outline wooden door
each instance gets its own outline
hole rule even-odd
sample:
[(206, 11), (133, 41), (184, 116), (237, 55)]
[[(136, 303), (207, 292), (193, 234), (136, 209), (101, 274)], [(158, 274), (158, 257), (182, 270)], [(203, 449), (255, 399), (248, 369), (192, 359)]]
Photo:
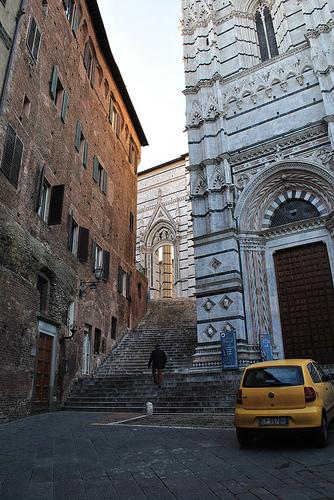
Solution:
[(286, 358), (312, 358), (321, 363), (334, 363), (334, 289), (326, 245), (320, 241), (319, 243), (291, 248), (277, 252), (274, 256), (279, 300), (283, 340)]
[(51, 377), (52, 354), (53, 342), (53, 337), (40, 332), (39, 337), (38, 349), (37, 366), (35, 378), (34, 395), (34, 402), (33, 407), (34, 411), (39, 411), (48, 410), (49, 408), (50, 383)]

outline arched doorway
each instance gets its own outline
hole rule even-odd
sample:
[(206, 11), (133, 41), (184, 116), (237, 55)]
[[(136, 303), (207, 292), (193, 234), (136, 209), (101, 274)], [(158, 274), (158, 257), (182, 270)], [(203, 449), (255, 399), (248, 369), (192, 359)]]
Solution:
[(270, 333), (276, 355), (281, 358), (312, 357), (321, 363), (334, 364), (334, 255), (333, 232), (329, 220), (334, 208), (332, 173), (318, 166), (290, 160), (278, 163), (252, 179), (240, 196), (236, 210), (240, 226), (241, 256), (244, 274), (244, 294), (249, 343), (253, 345), (255, 351), (261, 335)]
[(146, 270), (149, 281), (149, 293), (151, 299), (169, 299), (177, 296), (176, 284), (178, 275), (178, 255), (177, 240), (174, 227), (165, 221), (159, 223), (152, 228), (148, 236), (145, 249)]

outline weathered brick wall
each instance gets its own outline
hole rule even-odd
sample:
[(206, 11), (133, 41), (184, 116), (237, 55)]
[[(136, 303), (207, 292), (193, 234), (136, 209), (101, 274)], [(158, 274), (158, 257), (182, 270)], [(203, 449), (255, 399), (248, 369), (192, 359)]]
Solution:
[[(0, 277), (6, 284), (0, 297), (0, 351), (7, 362), (3, 370), (4, 384), (0, 384), (1, 411), (8, 416), (21, 416), (29, 411), (34, 381), (36, 354), (31, 346), (36, 345), (39, 303), (36, 287), (37, 275), (40, 271), (50, 277), (52, 288), (48, 318), (58, 325), (59, 336), (70, 335), (65, 324), (68, 302), (76, 301), (76, 315), (77, 333), (58, 347), (57, 360), (55, 406), (60, 404), (73, 379), (81, 373), (83, 332), (86, 323), (92, 327), (92, 347), (95, 328), (99, 328), (106, 342), (106, 353), (116, 342), (110, 336), (112, 315), (117, 318), (119, 336), (128, 327), (136, 323), (145, 310), (146, 298), (146, 281), (136, 274), (135, 263), (135, 232), (129, 231), (129, 219), (131, 210), (136, 221), (136, 199), (137, 181), (135, 169), (129, 162), (128, 151), (130, 134), (140, 150), (140, 141), (99, 46), (85, 3), (81, 2), (83, 15), (76, 37), (72, 32), (61, 1), (51, 0), (47, 9), (38, 0), (29, 0), (21, 20), (17, 47), (10, 76), (4, 112), (0, 119), (0, 159), (2, 154), (7, 125), (11, 124), (24, 145), (23, 157), (17, 189), (0, 173)], [(65, 184), (65, 193), (61, 224), (49, 226), (37, 215), (38, 187), (42, 166), (45, 177), (51, 186)], [(110, 278), (100, 283), (97, 290), (88, 290), (85, 298), (78, 299), (79, 281), (94, 281), (93, 264), (93, 239), (105, 250), (110, 252)], [(67, 248), (69, 212), (79, 225), (90, 230), (89, 255), (86, 263), (81, 263)], [(50, 95), (50, 83), (53, 64), (58, 66), (60, 80), (70, 97), (66, 123), (62, 122)], [(97, 74), (94, 86), (89, 82), (83, 62), (84, 42), (90, 37), (94, 46), (102, 77)], [(132, 288), (137, 287), (136, 281), (142, 280), (142, 300), (133, 292), (130, 302), (117, 292), (118, 266), (132, 274)], [(42, 37), (38, 60), (34, 62), (26, 46), (27, 34), (32, 14), (35, 18)], [(124, 127), (118, 138), (109, 122), (110, 91), (118, 103), (129, 131)], [(94, 155), (98, 156), (103, 167), (108, 173), (108, 191), (104, 195), (92, 177)], [(87, 168), (83, 167), (82, 160), (75, 148), (75, 132), (78, 119), (89, 146)], [(29, 117), (22, 111), (25, 94), (32, 104)], [(20, 312), (11, 305), (13, 299), (18, 301)], [(93, 365), (103, 358), (102, 354), (94, 358)], [(20, 355), (20, 372), (15, 368)]]

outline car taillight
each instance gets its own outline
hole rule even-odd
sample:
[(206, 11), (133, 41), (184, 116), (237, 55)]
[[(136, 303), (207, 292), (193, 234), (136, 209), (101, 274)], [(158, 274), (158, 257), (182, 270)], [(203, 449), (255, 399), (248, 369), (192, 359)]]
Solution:
[(304, 387), (305, 402), (312, 402), (316, 400), (316, 394), (315, 390), (311, 387)]
[(240, 388), (237, 393), (236, 399), (236, 403), (238, 404), (242, 404), (242, 391)]

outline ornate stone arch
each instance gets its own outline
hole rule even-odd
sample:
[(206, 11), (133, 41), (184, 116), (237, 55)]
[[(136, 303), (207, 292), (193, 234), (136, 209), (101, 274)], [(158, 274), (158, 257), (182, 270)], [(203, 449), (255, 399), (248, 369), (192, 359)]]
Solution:
[(318, 210), (321, 215), (331, 213), (334, 209), (334, 198), (333, 194), (334, 178), (333, 174), (324, 168), (314, 163), (292, 160), (282, 160), (256, 175), (244, 190), (240, 196), (235, 209), (235, 216), (239, 222), (240, 231), (260, 231), (265, 228), (266, 216), (279, 196), (285, 199), (286, 193), (299, 192), (305, 192), (310, 195), (309, 200), (314, 198)]

